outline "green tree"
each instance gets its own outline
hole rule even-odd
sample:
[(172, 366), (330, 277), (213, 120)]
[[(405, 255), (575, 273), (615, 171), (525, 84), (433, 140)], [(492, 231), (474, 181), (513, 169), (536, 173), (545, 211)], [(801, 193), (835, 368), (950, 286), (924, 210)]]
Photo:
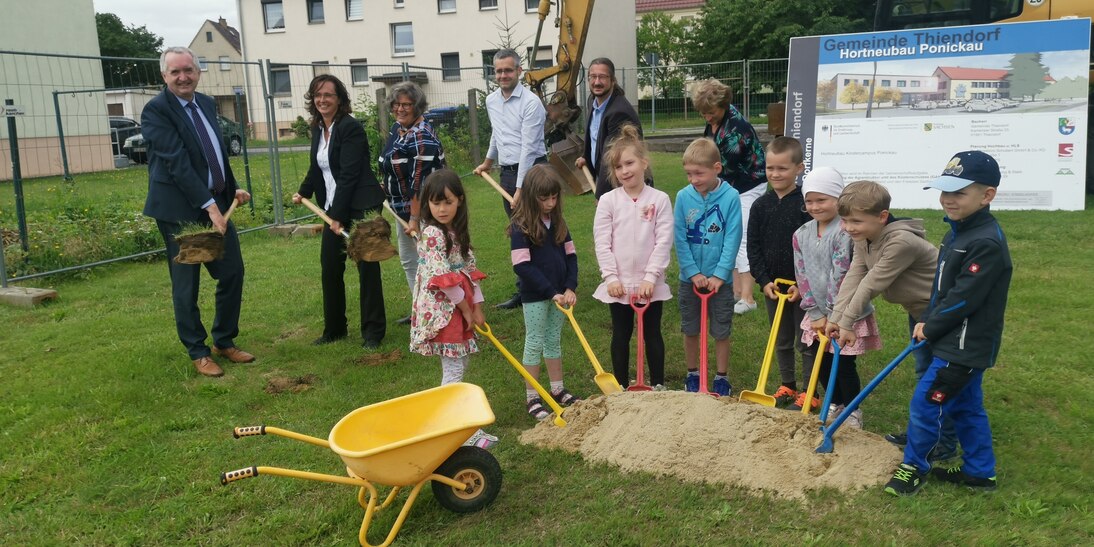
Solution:
[(1009, 84), (1009, 93), (1012, 98), (1020, 99), (1025, 96), (1036, 98), (1048, 85), (1045, 79), (1049, 74), (1049, 69), (1042, 64), (1042, 55), (1038, 53), (1022, 53), (1013, 55), (1008, 67), (1008, 73), (1004, 78)]
[(835, 80), (823, 80), (817, 82), (817, 104), (822, 104), (827, 105), (831, 103), (835, 96), (836, 88)]
[(853, 111), (855, 104), (864, 103), (868, 97), (868, 90), (862, 85), (852, 81), (852, 82), (845, 86), (843, 90), (839, 95), (839, 101), (845, 104), (850, 104)]
[[(144, 26), (125, 25), (117, 15), (109, 13), (96, 13), (96, 23), (100, 54), (106, 57), (159, 58), (164, 39), (151, 32)], [(162, 84), (162, 79), (157, 70), (150, 68), (153, 64), (127, 60), (108, 60), (102, 62), (105, 87), (110, 88)]]
[[(643, 15), (636, 32), (637, 50), (639, 64), (647, 70), (639, 70), (639, 85), (644, 86), (656, 85), (656, 89), (660, 97), (682, 97), (687, 73), (677, 65), (684, 63), (687, 56), (687, 26), (685, 22), (675, 20), (665, 12), (651, 12)], [(657, 69), (649, 70), (650, 65), (646, 58), (646, 54), (657, 54)], [(656, 83), (652, 79), (656, 72)]]

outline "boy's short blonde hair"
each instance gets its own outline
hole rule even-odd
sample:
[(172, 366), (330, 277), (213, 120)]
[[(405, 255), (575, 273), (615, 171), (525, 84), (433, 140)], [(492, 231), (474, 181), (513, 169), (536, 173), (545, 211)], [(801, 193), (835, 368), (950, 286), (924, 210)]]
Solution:
[(837, 207), (839, 216), (848, 216), (857, 211), (875, 215), (879, 215), (890, 208), (891, 196), (885, 187), (879, 183), (867, 180), (859, 180), (846, 185), (838, 200)]
[(682, 162), (685, 165), (691, 164), (707, 167), (711, 167), (716, 163), (721, 163), (721, 156), (716, 144), (710, 139), (705, 137), (693, 140), (683, 153)]
[(790, 153), (793, 163), (798, 164), (802, 163), (804, 154), (802, 146), (798, 140), (791, 137), (781, 136), (774, 139), (767, 145), (766, 154), (779, 154)]

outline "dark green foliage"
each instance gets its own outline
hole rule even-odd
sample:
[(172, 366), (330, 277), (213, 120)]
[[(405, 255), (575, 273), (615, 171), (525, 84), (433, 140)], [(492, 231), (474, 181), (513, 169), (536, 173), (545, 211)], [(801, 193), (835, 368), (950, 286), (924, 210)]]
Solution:
[[(95, 13), (100, 54), (105, 57), (159, 58), (164, 40), (150, 31), (144, 26), (125, 25), (117, 15), (109, 13)], [(157, 70), (152, 70), (149, 63), (125, 60), (109, 60), (102, 63), (105, 87), (111, 88), (161, 84), (162, 80)]]

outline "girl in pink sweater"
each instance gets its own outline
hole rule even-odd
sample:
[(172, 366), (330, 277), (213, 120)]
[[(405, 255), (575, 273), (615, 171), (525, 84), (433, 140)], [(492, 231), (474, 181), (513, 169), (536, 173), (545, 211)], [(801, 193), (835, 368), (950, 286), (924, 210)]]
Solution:
[(609, 305), (613, 327), (611, 350), (614, 375), (621, 386), (629, 386), (629, 351), (634, 322), (634, 312), (629, 304), (632, 294), (649, 303), (643, 317), (644, 340), (651, 376), (650, 382), (656, 390), (663, 390), (665, 348), (661, 328), (663, 302), (673, 297), (663, 277), (669, 262), (674, 235), (672, 205), (667, 194), (645, 184), (644, 174), (648, 166), (648, 150), (639, 136), (637, 127), (628, 124), (623, 127), (606, 154), (606, 165), (611, 166), (610, 179), (615, 188), (602, 196), (598, 203), (594, 223), (595, 252), (603, 280), (592, 296)]

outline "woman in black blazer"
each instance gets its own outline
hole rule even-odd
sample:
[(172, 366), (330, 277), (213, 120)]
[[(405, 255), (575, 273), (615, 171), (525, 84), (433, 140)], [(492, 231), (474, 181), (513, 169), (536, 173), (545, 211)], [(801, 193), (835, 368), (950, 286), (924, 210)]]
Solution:
[[(371, 155), (366, 135), (359, 121), (352, 117), (348, 93), (343, 83), (335, 76), (324, 74), (313, 79), (305, 96), (307, 110), (311, 116), (312, 138), (309, 170), (298, 191), (292, 198), (294, 203), (301, 203), (301, 199), (315, 197), (316, 205), (325, 210), (334, 223), (322, 232), (320, 257), (324, 312), (324, 331), (313, 343), (317, 345), (326, 344), (346, 337), (348, 333), (344, 276), (347, 244), (339, 232), (351, 229), (354, 222), (363, 218), (366, 212), (379, 211), (385, 196), (371, 168)], [(386, 320), (379, 262), (357, 262), (360, 288), (361, 334), (365, 349), (378, 347), (386, 332)]]

